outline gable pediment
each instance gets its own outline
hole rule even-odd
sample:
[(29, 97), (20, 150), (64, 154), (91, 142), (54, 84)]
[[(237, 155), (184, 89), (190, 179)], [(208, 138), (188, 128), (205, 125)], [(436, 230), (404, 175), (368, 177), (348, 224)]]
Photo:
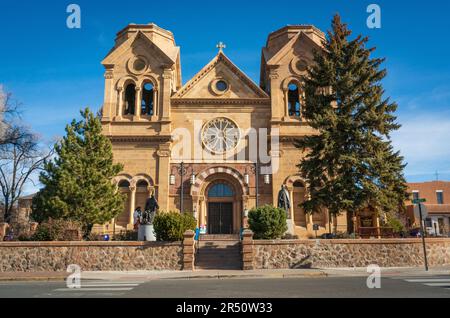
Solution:
[(149, 39), (145, 34), (141, 32), (137, 32), (135, 36), (130, 38), (119, 46), (115, 48), (110, 52), (108, 54), (102, 62), (103, 65), (115, 65), (121, 62), (125, 58), (129, 58), (130, 55), (134, 56), (141, 55), (146, 56), (162, 64), (168, 65), (172, 65), (176, 63), (179, 51), (179, 48), (175, 48), (167, 52), (165, 52)]
[(267, 52), (263, 52), (264, 56), (267, 61), (267, 66), (275, 66), (283, 64), (286, 64), (286, 61), (290, 60), (294, 57), (302, 57), (307, 59), (312, 60), (313, 56), (313, 50), (319, 51), (324, 49), (314, 41), (306, 34), (300, 31), (296, 36), (292, 38), (289, 42), (274, 55), (270, 57), (267, 54)]
[[(174, 98), (181, 99), (266, 99), (270, 97), (257, 85), (228, 59), (221, 51), (217, 56), (178, 91)], [(218, 89), (219, 85), (224, 83), (217, 83), (222, 82), (226, 83), (226, 89), (222, 90)]]

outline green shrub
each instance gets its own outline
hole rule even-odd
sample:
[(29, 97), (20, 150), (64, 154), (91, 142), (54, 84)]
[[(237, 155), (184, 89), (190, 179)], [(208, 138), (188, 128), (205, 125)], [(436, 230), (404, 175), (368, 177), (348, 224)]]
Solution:
[(45, 221), (38, 225), (35, 233), (28, 238), (22, 237), (21, 240), (38, 241), (77, 241), (81, 239), (81, 224), (77, 222), (64, 220), (58, 220), (50, 219)]
[(183, 234), (188, 230), (195, 230), (197, 222), (195, 218), (191, 214), (174, 212), (163, 212), (156, 215), (153, 223), (156, 236), (158, 241), (169, 241), (167, 242), (182, 241), (183, 239)]
[(267, 204), (266, 206), (252, 209), (249, 213), (248, 217), (248, 221), (250, 229), (254, 232), (254, 239), (279, 239), (286, 233), (287, 229), (287, 221), (286, 212), (282, 209), (276, 208)]
[(388, 216), (387, 219), (387, 226), (391, 228), (392, 228), (394, 233), (401, 233), (405, 231), (405, 227), (401, 221), (397, 218), (393, 216)]

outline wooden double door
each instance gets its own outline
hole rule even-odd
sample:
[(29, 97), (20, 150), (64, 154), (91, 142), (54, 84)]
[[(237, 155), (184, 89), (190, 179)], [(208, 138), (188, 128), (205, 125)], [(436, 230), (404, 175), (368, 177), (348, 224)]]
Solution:
[(208, 230), (209, 234), (233, 234), (233, 202), (210, 202), (208, 205)]

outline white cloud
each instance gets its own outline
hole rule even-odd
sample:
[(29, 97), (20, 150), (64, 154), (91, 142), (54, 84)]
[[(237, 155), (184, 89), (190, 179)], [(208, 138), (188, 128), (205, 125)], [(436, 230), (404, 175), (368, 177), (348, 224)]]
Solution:
[(415, 175), (426, 174), (431, 176), (436, 171), (443, 173), (450, 172), (450, 116), (448, 112), (428, 114), (421, 113), (416, 116), (399, 117), (399, 122), (403, 125), (400, 130), (392, 134), (393, 143), (396, 149), (400, 150), (405, 159), (408, 164), (406, 171), (406, 175)]

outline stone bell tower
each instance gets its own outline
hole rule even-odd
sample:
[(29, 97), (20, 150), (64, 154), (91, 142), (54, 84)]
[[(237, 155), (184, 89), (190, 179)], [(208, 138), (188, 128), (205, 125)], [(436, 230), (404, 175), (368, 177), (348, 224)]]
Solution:
[[(131, 222), (134, 208), (144, 204), (150, 193), (154, 192), (162, 209), (166, 210), (168, 206), (168, 195), (169, 190), (168, 179), (170, 164), (170, 157), (172, 122), (171, 109), (171, 96), (182, 86), (180, 59), (180, 49), (176, 44), (172, 33), (153, 24), (145, 25), (130, 24), (118, 33), (115, 40), (115, 44), (102, 63), (105, 68), (105, 90), (102, 114), (103, 133), (110, 138), (112, 142), (115, 161), (122, 163), (125, 169), (115, 180), (122, 192), (128, 195), (129, 200), (125, 209), (128, 214), (127, 220)], [(127, 218), (123, 216), (124, 224)]]

